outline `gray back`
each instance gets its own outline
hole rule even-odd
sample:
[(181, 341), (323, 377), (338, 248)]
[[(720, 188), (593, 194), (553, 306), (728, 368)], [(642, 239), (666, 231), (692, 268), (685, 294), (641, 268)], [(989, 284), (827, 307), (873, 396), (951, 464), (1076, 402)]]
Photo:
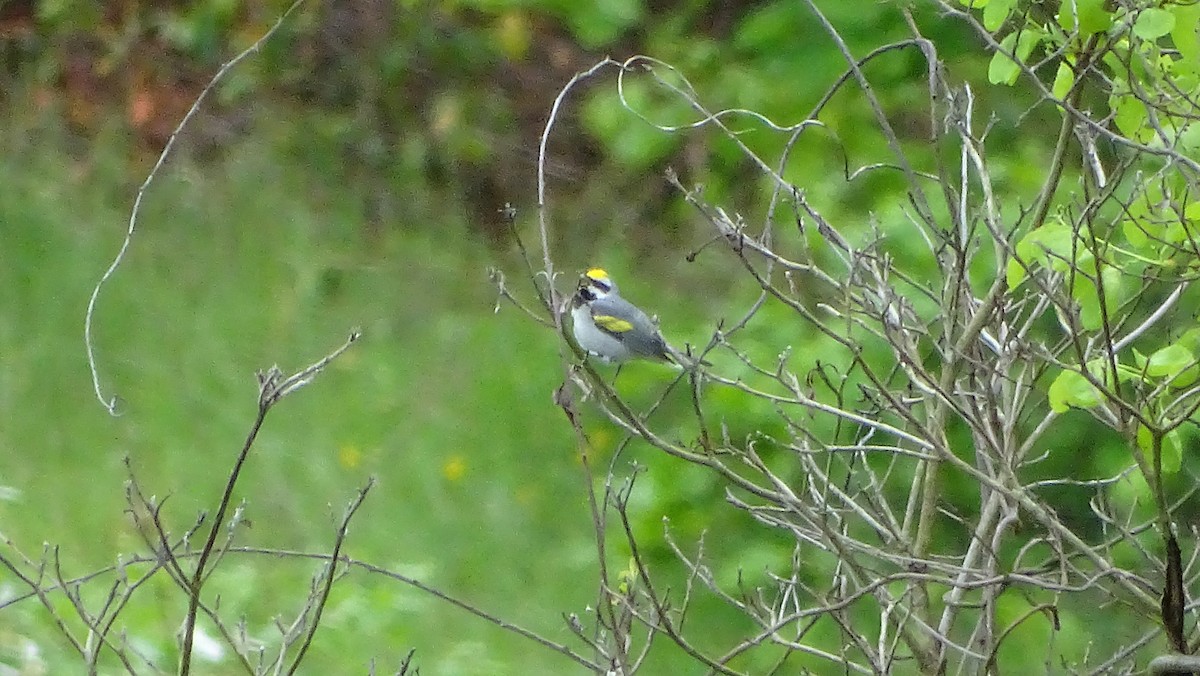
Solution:
[(611, 295), (604, 298), (595, 300), (591, 305), (593, 315), (610, 315), (630, 322), (636, 330), (615, 336), (633, 352), (643, 356), (664, 358), (668, 358), (668, 350), (666, 344), (654, 322), (643, 312), (631, 303), (615, 295)]

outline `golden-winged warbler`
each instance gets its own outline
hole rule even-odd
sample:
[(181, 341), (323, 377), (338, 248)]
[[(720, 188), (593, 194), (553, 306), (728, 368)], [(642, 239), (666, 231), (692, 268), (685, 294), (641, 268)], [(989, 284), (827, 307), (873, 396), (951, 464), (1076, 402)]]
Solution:
[(695, 361), (682, 355), (667, 344), (654, 321), (640, 309), (620, 296), (616, 284), (604, 269), (592, 268), (584, 272), (572, 301), (573, 332), (576, 340), (583, 350), (607, 363), (620, 363), (637, 358), (669, 362), (689, 368)]

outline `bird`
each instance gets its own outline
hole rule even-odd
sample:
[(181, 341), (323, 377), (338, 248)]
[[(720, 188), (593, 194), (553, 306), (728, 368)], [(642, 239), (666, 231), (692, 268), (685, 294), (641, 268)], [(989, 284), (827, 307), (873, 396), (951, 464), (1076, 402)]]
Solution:
[(654, 321), (635, 305), (620, 296), (616, 283), (604, 268), (592, 267), (581, 275), (578, 287), (573, 297), (571, 310), (574, 339), (584, 351), (605, 363), (619, 364), (638, 358), (675, 364), (687, 368), (693, 366), (695, 362), (679, 353), (666, 342)]

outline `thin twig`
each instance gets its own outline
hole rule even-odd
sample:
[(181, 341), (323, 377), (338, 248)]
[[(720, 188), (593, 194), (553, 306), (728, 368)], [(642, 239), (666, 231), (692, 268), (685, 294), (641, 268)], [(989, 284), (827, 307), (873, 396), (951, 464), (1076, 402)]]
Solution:
[(110, 414), (116, 417), (118, 397), (114, 395), (106, 398), (102, 390), (92, 334), (94, 313), (98, 297), (102, 287), (116, 271), (123, 261), (135, 233), (144, 195), (166, 161), (182, 131), (199, 110), (202, 103), (219, 82), (239, 63), (259, 50), (264, 43), (269, 40), (304, 0), (295, 0), (265, 33), (246, 49), (222, 65), (193, 102), (190, 108), (173, 131), (153, 167), (137, 191), (121, 246), (117, 254), (94, 287), (90, 296), (85, 315), (84, 338), (86, 354), (96, 397)]

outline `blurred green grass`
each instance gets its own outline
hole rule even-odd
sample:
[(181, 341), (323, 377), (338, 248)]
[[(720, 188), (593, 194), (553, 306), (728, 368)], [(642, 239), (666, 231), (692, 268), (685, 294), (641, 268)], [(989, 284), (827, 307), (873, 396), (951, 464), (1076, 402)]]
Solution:
[[(561, 617), (595, 603), (595, 546), (574, 436), (550, 398), (561, 377), (555, 335), (507, 306), (495, 313), (496, 293), (485, 272), (492, 263), (517, 272), (512, 253), (486, 247), (448, 204), (444, 220), (425, 212), (382, 232), (365, 226), (356, 193), (265, 139), (295, 127), (280, 127), (230, 150), (219, 162), (194, 162), (184, 152), (172, 159), (148, 192), (128, 257), (98, 298), (94, 328), (97, 365), (105, 395), (119, 394), (121, 417), (109, 417), (93, 394), (83, 343), (84, 310), (92, 287), (119, 247), (137, 187), (153, 158), (135, 153), (117, 131), (100, 137), (81, 153), (61, 130), (40, 128), (9, 132), (0, 166), (0, 484), (17, 489), (0, 507), (1, 532), (34, 557), (46, 541), (58, 546), (67, 576), (84, 574), (143, 549), (124, 509), (127, 455), (145, 492), (166, 499), (167, 521), (178, 534), (215, 503), (254, 415), (257, 371), (277, 363), (289, 373), (316, 360), (360, 327), (365, 338), (326, 373), (270, 413), (234, 496), (248, 501), (243, 545), (327, 551), (343, 507), (370, 475), (380, 479), (351, 528), (347, 554), (404, 573), (578, 650)], [(356, 572), (336, 587), (308, 665), (313, 672), (390, 666), (415, 647), (417, 664), (435, 674), (561, 673), (571, 662), (411, 588)], [(245, 614), (251, 636), (274, 639), (273, 618), (296, 613), (318, 565), (232, 555), (214, 581), (226, 619)], [(685, 546), (709, 524), (704, 505), (721, 503), (720, 489), (705, 472), (633, 448), (626, 456), (645, 465), (640, 531), (660, 541), (663, 515), (672, 517)], [(142, 591), (121, 618), (132, 639), (169, 669), (176, 659), (172, 638), (184, 611), (181, 598), (164, 577)], [(37, 642), (52, 673), (79, 665), (33, 601), (8, 612), (20, 636)], [(664, 308), (679, 333), (701, 342), (707, 294), (693, 294)], [(633, 365), (621, 375), (621, 387), (636, 391), (671, 377), (656, 365)], [(620, 437), (594, 416), (588, 422), (603, 460)], [(607, 257), (591, 244), (566, 254), (581, 266)], [(662, 291), (669, 263), (637, 269)], [(659, 545), (651, 550), (659, 570), (677, 565)], [(702, 289), (704, 272), (691, 272), (679, 284)], [(613, 265), (623, 273), (636, 266), (612, 252)], [(12, 579), (2, 578), (4, 594), (21, 591)], [(664, 645), (657, 658), (670, 664), (674, 650)], [(661, 303), (665, 294), (642, 293), (637, 298)], [(717, 553), (737, 543), (709, 545)]]
[[(371, 474), (380, 480), (352, 528), (348, 554), (406, 572), (559, 640), (565, 638), (558, 612), (583, 608), (595, 590), (545, 582), (591, 578), (589, 523), (571, 434), (549, 402), (558, 369), (554, 336), (513, 312), (495, 313), (485, 268), (495, 258), (458, 223), (432, 229), (401, 226), (376, 241), (368, 241), (350, 193), (249, 143), (218, 164), (172, 163), (148, 193), (139, 231), (125, 262), (98, 299), (94, 340), (102, 385), (122, 398), (122, 417), (109, 418), (93, 395), (83, 348), (83, 316), (90, 288), (116, 251), (144, 160), (123, 161), (127, 149), (113, 139), (99, 140), (88, 158), (72, 158), (53, 137), (21, 153), (5, 153), (0, 169), (0, 416), (0, 483), (18, 489), (17, 498), (0, 504), (4, 533), (33, 555), (45, 540), (60, 546), (67, 574), (81, 574), (139, 548), (124, 513), (124, 456), (129, 455), (146, 493), (169, 497), (166, 511), (177, 532), (214, 503), (254, 413), (256, 370), (275, 364), (292, 371), (320, 357), (358, 326), (365, 339), (316, 382), (281, 404), (270, 416), (236, 492), (254, 526), (240, 539), (275, 548), (327, 549), (343, 505)], [(561, 670), (564, 660), (413, 590), (360, 577), (338, 586), (310, 667), (365, 669), (371, 656), (386, 666), (416, 646), (418, 662), (435, 673), (498, 673), (497, 664)], [(252, 635), (271, 636), (270, 617), (296, 610), (316, 566), (241, 558), (227, 562), (223, 609), (248, 613)], [(174, 599), (160, 613), (143, 616), (137, 603), (126, 618), (132, 629), (169, 639), (180, 616)], [(24, 629), (49, 646), (60, 645), (46, 626)], [(51, 671), (70, 670), (71, 658), (49, 653)]]

